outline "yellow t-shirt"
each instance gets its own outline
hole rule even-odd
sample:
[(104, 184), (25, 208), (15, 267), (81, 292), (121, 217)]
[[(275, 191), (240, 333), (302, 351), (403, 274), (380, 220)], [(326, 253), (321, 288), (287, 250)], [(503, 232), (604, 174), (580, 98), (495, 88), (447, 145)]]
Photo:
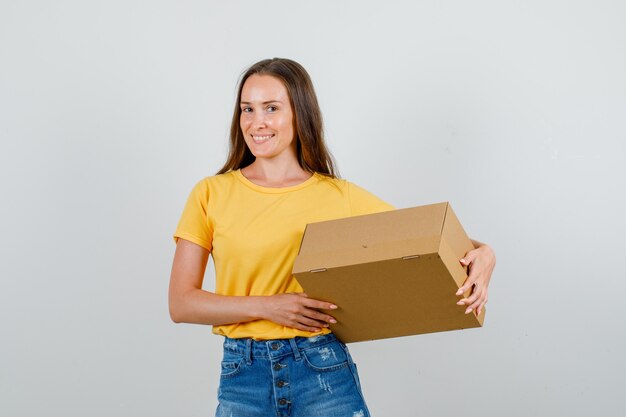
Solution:
[[(216, 294), (242, 296), (272, 295), (282, 293), (303, 291), (292, 273), (293, 265), (298, 252), (306, 224), (321, 221), (390, 210), (394, 208), (357, 185), (341, 179), (333, 179), (317, 173), (298, 185), (280, 188), (268, 188), (253, 183), (238, 170), (205, 178), (196, 184), (190, 194), (174, 235), (175, 242), (180, 238), (191, 241), (209, 250), (213, 258), (216, 275)], [(287, 338), (298, 336), (309, 337), (314, 334), (264, 320), (213, 326), (214, 333), (234, 338), (249, 337), (260, 340)], [(329, 333), (328, 328), (321, 333)]]

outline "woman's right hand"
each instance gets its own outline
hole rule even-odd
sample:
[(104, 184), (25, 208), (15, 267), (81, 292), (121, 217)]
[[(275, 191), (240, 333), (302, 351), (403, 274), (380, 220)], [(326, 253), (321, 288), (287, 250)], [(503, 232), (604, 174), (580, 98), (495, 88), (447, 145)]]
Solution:
[(334, 304), (309, 298), (305, 293), (285, 293), (264, 297), (263, 298), (261, 317), (275, 323), (310, 332), (316, 332), (337, 322), (332, 316), (319, 311), (319, 309), (332, 310), (338, 308)]

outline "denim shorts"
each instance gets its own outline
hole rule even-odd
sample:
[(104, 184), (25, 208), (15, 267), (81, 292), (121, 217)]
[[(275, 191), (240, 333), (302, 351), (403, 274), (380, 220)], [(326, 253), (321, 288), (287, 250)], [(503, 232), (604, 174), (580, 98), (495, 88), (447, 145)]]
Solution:
[(223, 359), (222, 363), (216, 417), (370, 417), (362, 394), (357, 369), (345, 345), (332, 334), (327, 334), (308, 338), (298, 337), (291, 339), (284, 339), (257, 341), (250, 339), (239, 339), (225, 338)]

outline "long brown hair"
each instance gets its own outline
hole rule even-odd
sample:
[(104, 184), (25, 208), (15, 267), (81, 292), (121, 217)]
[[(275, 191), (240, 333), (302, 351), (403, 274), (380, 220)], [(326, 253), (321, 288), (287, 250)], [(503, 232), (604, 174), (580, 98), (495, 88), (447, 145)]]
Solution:
[(238, 85), (237, 98), (231, 124), (229, 154), (226, 162), (218, 174), (242, 168), (251, 164), (255, 159), (246, 144), (240, 126), (241, 109), (240, 105), (242, 88), (246, 80), (253, 74), (270, 75), (280, 80), (287, 89), (294, 116), (296, 148), (299, 164), (306, 171), (311, 173), (316, 172), (332, 177), (337, 177), (333, 158), (326, 146), (324, 140), (322, 116), (310, 76), (300, 64), (292, 60), (283, 58), (274, 58), (260, 61), (250, 67), (242, 76)]

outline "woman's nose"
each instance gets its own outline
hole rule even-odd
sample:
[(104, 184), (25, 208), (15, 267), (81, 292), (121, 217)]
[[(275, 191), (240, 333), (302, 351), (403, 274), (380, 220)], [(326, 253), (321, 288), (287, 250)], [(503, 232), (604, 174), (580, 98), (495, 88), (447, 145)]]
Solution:
[(265, 115), (261, 112), (256, 112), (254, 113), (253, 122), (253, 126), (256, 127), (261, 127), (265, 126), (266, 123), (265, 119)]

